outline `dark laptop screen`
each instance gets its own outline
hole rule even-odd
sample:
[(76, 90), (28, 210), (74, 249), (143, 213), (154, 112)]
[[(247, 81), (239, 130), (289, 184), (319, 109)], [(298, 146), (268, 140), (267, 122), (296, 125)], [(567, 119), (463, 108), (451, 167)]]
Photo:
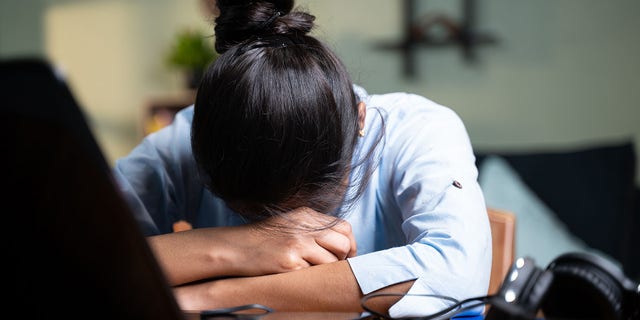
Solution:
[(4, 258), (10, 290), (4, 290), (10, 298), (8, 306), (23, 317), (34, 318), (51, 317), (105, 319), (181, 319), (184, 315), (180, 311), (162, 272), (111, 176), (110, 170), (79, 107), (66, 84), (57, 76), (47, 62), (39, 59), (0, 60), (0, 97), (3, 123), (1, 129), (3, 140), (2, 166), (4, 187), (3, 198), (4, 244), (6, 248)]

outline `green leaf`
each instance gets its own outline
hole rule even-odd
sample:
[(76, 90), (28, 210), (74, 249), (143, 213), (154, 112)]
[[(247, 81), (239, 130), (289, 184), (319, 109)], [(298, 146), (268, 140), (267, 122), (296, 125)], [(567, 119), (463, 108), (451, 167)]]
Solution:
[(212, 62), (216, 59), (218, 55), (214, 48), (213, 42), (213, 37), (207, 36), (203, 33), (196, 30), (186, 29), (177, 33), (167, 56), (167, 64), (172, 68), (191, 70), (198, 69), (203, 70)]

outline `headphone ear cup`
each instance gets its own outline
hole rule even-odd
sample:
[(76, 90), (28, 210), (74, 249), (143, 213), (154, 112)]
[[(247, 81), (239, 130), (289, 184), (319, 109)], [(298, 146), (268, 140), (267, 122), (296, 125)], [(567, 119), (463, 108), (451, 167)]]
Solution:
[(553, 278), (553, 274), (549, 271), (538, 268), (530, 257), (523, 257), (516, 260), (512, 265), (501, 286), (497, 293), (490, 298), (489, 303), (491, 306), (488, 311), (485, 319), (490, 320), (523, 319), (533, 319), (539, 309), (540, 305)]
[(583, 259), (578, 256), (561, 256), (561, 258), (554, 260), (547, 269), (553, 273), (553, 281), (541, 305), (542, 311), (546, 318), (553, 319), (577, 318), (596, 319), (623, 319), (622, 301), (624, 300), (623, 289), (615, 278), (603, 269), (593, 260)]

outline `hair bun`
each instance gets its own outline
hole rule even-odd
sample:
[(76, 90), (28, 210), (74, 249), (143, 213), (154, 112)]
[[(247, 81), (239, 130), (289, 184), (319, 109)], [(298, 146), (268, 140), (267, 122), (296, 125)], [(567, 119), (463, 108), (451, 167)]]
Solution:
[(303, 35), (308, 33), (313, 29), (315, 17), (305, 12), (293, 11), (294, 0), (286, 0), (257, 1), (241, 0), (218, 0), (218, 6), (220, 13), (215, 22), (216, 51), (221, 53), (253, 36), (286, 35)]
[(264, 4), (267, 3), (273, 6), (278, 10), (286, 13), (290, 12), (293, 8), (294, 4), (294, 0), (263, 0), (259, 1), (249, 0), (217, 0), (217, 6), (222, 10), (226, 8), (237, 6), (245, 6), (250, 5), (256, 3), (260, 3)]

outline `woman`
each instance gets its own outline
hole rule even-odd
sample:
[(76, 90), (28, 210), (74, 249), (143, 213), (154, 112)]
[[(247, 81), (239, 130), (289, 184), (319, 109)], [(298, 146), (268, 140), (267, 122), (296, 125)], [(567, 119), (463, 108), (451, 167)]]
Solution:
[[(340, 60), (324, 44), (308, 34), (313, 27), (314, 16), (293, 9), (293, 1), (257, 1), (219, 0), (215, 27), (216, 49), (221, 55), (208, 69), (198, 91), (195, 105), (180, 112), (171, 126), (147, 137), (131, 154), (117, 161), (114, 172), (168, 278), (182, 309), (198, 310), (258, 303), (279, 310), (363, 311), (359, 301), (366, 293), (381, 292), (444, 295), (458, 300), (487, 293), (491, 261), (491, 237), (483, 196), (479, 187), (473, 153), (464, 125), (454, 112), (423, 97), (404, 93), (370, 95), (353, 83)], [(371, 300), (371, 306), (394, 317), (430, 314), (452, 304), (444, 298), (392, 297)], [(186, 220), (195, 228), (182, 232), (172, 232), (172, 224), (181, 220)]]

